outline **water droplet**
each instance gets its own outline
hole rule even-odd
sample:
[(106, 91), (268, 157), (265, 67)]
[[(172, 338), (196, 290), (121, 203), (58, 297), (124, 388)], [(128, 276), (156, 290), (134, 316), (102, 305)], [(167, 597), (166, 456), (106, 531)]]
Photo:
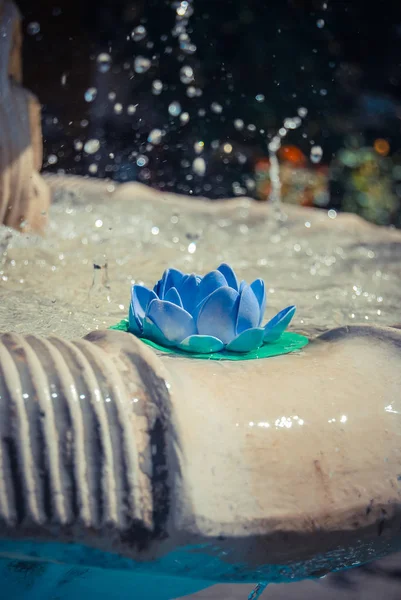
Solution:
[(200, 154), (204, 149), (204, 142), (202, 141), (198, 141), (194, 143), (194, 150), (196, 154)]
[(127, 113), (130, 115), (131, 115), (135, 114), (136, 110), (136, 109), (138, 105), (134, 105), (130, 104), (132, 105), (128, 105), (127, 109)]
[[(240, 182), (234, 182), (233, 181), (232, 188), (234, 195), (239, 196), (246, 194), (246, 189), (242, 187), (239, 183)], [(245, 225), (241, 225), (239, 230), (243, 233), (245, 233), (248, 231), (248, 227)]]
[(175, 101), (171, 103), (168, 108), (168, 111), (171, 116), (176, 117), (180, 115), (181, 113), (181, 106), (179, 102)]
[(184, 41), (186, 42), (180, 42), (180, 48), (187, 54), (193, 54), (196, 52), (197, 48), (195, 44), (191, 43)]
[(195, 97), (197, 95), (197, 91), (195, 87), (193, 86), (189, 86), (187, 89), (187, 96), (191, 98)]
[(162, 130), (156, 128), (152, 130), (149, 134), (147, 141), (150, 143), (155, 145), (160, 144), (163, 134)]
[(214, 113), (219, 114), (221, 114), (223, 110), (223, 108), (219, 103), (215, 102), (214, 101), (211, 105), (211, 109)]
[(79, 151), (82, 150), (83, 146), (83, 145), (82, 141), (78, 140), (75, 140), (74, 142), (74, 146), (75, 150)]
[(149, 59), (142, 56), (139, 56), (135, 58), (134, 63), (134, 69), (136, 73), (141, 74), (147, 71), (151, 66), (151, 62)]
[(176, 9), (176, 12), (179, 17), (185, 17), (183, 16), (189, 17), (190, 15), (190, 9), (189, 2), (185, 0), (184, 0), (179, 3), (179, 4)]
[(97, 58), (98, 69), (101, 73), (105, 73), (108, 72), (111, 66), (111, 56), (107, 53), (100, 53)]
[(204, 176), (206, 169), (206, 164), (205, 160), (201, 157), (196, 157), (198, 158), (195, 158), (192, 164), (192, 169), (196, 175), (200, 176)]
[(187, 84), (191, 83), (194, 79), (194, 75), (192, 67), (185, 65), (180, 70), (180, 79), (182, 83)]
[(30, 22), (27, 26), (27, 33), (30, 35), (35, 35), (39, 33), (40, 31), (40, 25), (38, 22), (34, 21), (32, 22)]
[(316, 164), (320, 162), (322, 158), (323, 154), (323, 151), (321, 147), (316, 145), (311, 148), (310, 157), (312, 163)]
[(234, 123), (234, 127), (238, 130), (242, 130), (244, 127), (244, 121), (241, 119), (235, 119)]
[(152, 83), (152, 91), (154, 95), (160, 95), (163, 89), (163, 83), (159, 80), (154, 80)]
[(265, 98), (266, 97), (262, 94), (258, 94), (257, 96), (256, 94), (256, 101), (262, 103), (260, 102), (264, 102)]
[(185, 124), (189, 122), (190, 118), (189, 113), (187, 112), (185, 112), (180, 115), (180, 119), (181, 123)]
[(148, 157), (144, 155), (139, 155), (137, 158), (136, 162), (137, 166), (142, 167), (147, 165), (149, 161)]
[(91, 174), (96, 174), (98, 170), (98, 165), (95, 163), (93, 163), (89, 165), (88, 169)]
[(48, 164), (53, 165), (51, 164), (56, 164), (58, 160), (57, 156), (54, 154), (50, 154), (47, 160)]
[(301, 125), (301, 121), (300, 117), (295, 117), (293, 118), (286, 118), (284, 121), (284, 126), (286, 129), (290, 129), (293, 130), (297, 128)]
[(93, 154), (97, 152), (100, 148), (100, 141), (97, 139), (88, 139), (84, 146), (84, 151), (88, 154)]
[(116, 103), (114, 106), (114, 112), (117, 114), (121, 114), (123, 110), (123, 105), (120, 103)]
[(304, 107), (300, 107), (297, 112), (298, 112), (298, 114), (301, 118), (305, 118), (307, 116), (308, 112), (308, 110)]
[(131, 34), (131, 37), (133, 41), (138, 42), (142, 40), (146, 37), (147, 33), (145, 27), (142, 25), (138, 25), (140, 26), (135, 27)]
[(95, 87), (91, 87), (87, 89), (84, 95), (85, 101), (88, 102), (92, 102), (96, 97), (97, 93), (97, 89)]
[(317, 22), (317, 26), (320, 30), (321, 29), (325, 26), (325, 22), (324, 19), (318, 19)]
[(268, 145), (269, 151), (274, 153), (278, 151), (281, 146), (281, 141), (279, 136), (274, 136), (273, 138)]

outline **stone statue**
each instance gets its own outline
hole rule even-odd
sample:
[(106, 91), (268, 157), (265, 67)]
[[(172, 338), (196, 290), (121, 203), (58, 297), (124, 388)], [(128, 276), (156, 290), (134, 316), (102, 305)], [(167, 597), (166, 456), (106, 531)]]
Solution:
[(40, 105), (35, 96), (22, 87), (20, 14), (14, 4), (8, 0), (0, 0), (0, 176), (0, 222), (23, 231), (42, 231), (47, 221), (47, 213), (50, 202), (50, 193), (45, 182), (39, 174), (42, 161), (42, 142), (40, 120)]

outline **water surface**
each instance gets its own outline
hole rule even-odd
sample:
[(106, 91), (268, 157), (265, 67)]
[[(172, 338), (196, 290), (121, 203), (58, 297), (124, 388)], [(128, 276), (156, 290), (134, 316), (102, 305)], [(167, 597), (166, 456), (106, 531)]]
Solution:
[(310, 327), (319, 329), (357, 323), (391, 325), (400, 322), (401, 232), (372, 226), (351, 215), (338, 215), (333, 211), (317, 211), (286, 206), (278, 224), (265, 205), (246, 200), (216, 203), (176, 196), (166, 197), (134, 183), (120, 186), (103, 182), (90, 183), (75, 178), (64, 180), (49, 179), (56, 191), (46, 238), (20, 234), (3, 227), (0, 231), (0, 243), (2, 250), (0, 328), (25, 333), (49, 334), (56, 333), (69, 338), (84, 335), (91, 330), (110, 326), (126, 316), (130, 299), (130, 287), (135, 282), (152, 286), (167, 266), (201, 274), (225, 261), (231, 264), (242, 278), (250, 280), (259, 276), (265, 280), (268, 292), (266, 318), (286, 305), (296, 303), (298, 310), (293, 325), (300, 330)]

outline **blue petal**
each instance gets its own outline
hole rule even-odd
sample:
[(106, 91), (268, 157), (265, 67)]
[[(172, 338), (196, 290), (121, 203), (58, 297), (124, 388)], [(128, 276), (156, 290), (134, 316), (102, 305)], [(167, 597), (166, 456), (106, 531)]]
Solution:
[(264, 328), (265, 332), (264, 337), (264, 343), (273, 342), (277, 340), (285, 330), (288, 326), (292, 319), (294, 315), (296, 310), (296, 306), (289, 306), (281, 311), (266, 324)]
[(171, 268), (166, 270), (163, 276), (165, 280), (164, 290), (164, 294), (166, 294), (170, 288), (175, 287), (177, 290), (182, 280), (185, 275), (178, 269)]
[[(166, 292), (172, 287), (176, 287), (177, 289), (184, 275), (180, 270), (170, 268), (165, 270), (161, 279), (155, 287), (154, 290), (156, 292), (160, 299), (164, 299)], [(155, 289), (157, 286), (157, 290)]]
[(236, 335), (236, 323), (239, 301), (239, 294), (231, 288), (225, 286), (217, 289), (207, 298), (200, 310), (197, 320), (197, 326), (199, 334), (208, 335), (212, 335), (222, 340), (224, 344), (229, 343)]
[(179, 288), (179, 292), (181, 299), (183, 308), (192, 315), (197, 303), (198, 289), (198, 284), (197, 275), (191, 274), (182, 280), (181, 284)]
[(236, 325), (236, 333), (239, 334), (248, 329), (260, 326), (259, 325), (260, 317), (260, 312), (259, 303), (253, 291), (250, 286), (246, 285), (240, 295), (239, 307)]
[(174, 287), (173, 287), (169, 289), (165, 295), (165, 301), (168, 301), (182, 308), (183, 306), (180, 296), (176, 288)]
[(198, 293), (198, 300), (201, 301), (212, 293), (219, 288), (223, 286), (227, 286), (227, 282), (224, 276), (219, 271), (215, 270), (210, 272), (206, 275), (202, 279), (199, 284)]
[(142, 335), (143, 325), (143, 321), (139, 322), (139, 320), (135, 315), (133, 307), (131, 302), (130, 304), (128, 322), (128, 331), (133, 334), (139, 337), (143, 336)]
[(224, 263), (222, 263), (218, 268), (217, 270), (223, 274), (227, 282), (228, 286), (238, 291), (238, 281), (234, 271), (233, 270), (228, 264)]
[(159, 297), (160, 295), (160, 291), (162, 283), (162, 280), (159, 280), (155, 285), (153, 288), (154, 293)]
[(240, 283), (239, 288), (239, 292), (241, 293), (246, 285), (247, 285), (246, 281), (242, 280)]
[(173, 344), (177, 344), (187, 337), (196, 333), (196, 328), (194, 319), (189, 313), (182, 308), (170, 302), (155, 299), (149, 305), (146, 317), (158, 327), (167, 340)]
[(149, 289), (144, 286), (138, 285), (133, 285), (132, 288), (131, 304), (132, 310), (139, 328), (143, 327), (142, 326), (142, 322), (150, 302), (157, 297), (154, 291)]
[(221, 351), (224, 347), (223, 342), (217, 338), (213, 336), (203, 335), (192, 335), (183, 340), (179, 345), (179, 348), (185, 351), (195, 353), (204, 354), (208, 354), (217, 352)]
[(143, 322), (143, 332), (142, 337), (150, 340), (162, 346), (167, 347), (172, 347), (174, 344), (165, 338), (165, 337), (158, 327), (149, 319), (146, 316)]
[(261, 347), (263, 343), (264, 337), (264, 328), (254, 328), (252, 329), (248, 329), (244, 331), (240, 334), (226, 346), (226, 351), (241, 352), (249, 352), (257, 349)]
[[(207, 300), (208, 300), (209, 296), (207, 296), (201, 300), (195, 307), (192, 312), (192, 314), (195, 320), (196, 323), (197, 321), (198, 316), (200, 312), (200, 311)], [(199, 292), (197, 295), (197, 300), (199, 297)]]
[(260, 318), (258, 324), (259, 327), (261, 325), (266, 307), (266, 297), (265, 284), (262, 279), (256, 279), (250, 286), (254, 293), (257, 299), (259, 304)]

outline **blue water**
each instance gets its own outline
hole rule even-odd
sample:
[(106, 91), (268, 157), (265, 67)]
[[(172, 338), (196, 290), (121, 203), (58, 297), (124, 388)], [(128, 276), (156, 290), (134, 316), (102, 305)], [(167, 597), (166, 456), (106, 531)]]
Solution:
[(0, 565), (1, 598), (9, 600), (92, 600), (158, 600), (172, 600), (201, 590), (214, 584), (206, 581), (156, 575), (149, 573), (134, 573), (126, 571), (118, 571), (57, 564), (1, 558)]
[(373, 549), (362, 545), (357, 554), (353, 548), (352, 562), (347, 552), (340, 548), (307, 561), (289, 565), (262, 565), (255, 571), (250, 566), (228, 561), (227, 552), (208, 543), (182, 547), (154, 561), (140, 562), (111, 553), (101, 551), (83, 545), (48, 542), (0, 540), (0, 597), (9, 600), (109, 600), (174, 600), (199, 591), (217, 583), (249, 583), (260, 581), (250, 596), (250, 600), (257, 600), (269, 582), (295, 581), (307, 577), (318, 577), (330, 571), (342, 569), (383, 556), (400, 548), (399, 538), (382, 542), (382, 547), (377, 546)]
[[(89, 600), (94, 597), (98, 600), (173, 600), (209, 587), (216, 582), (201, 578), (179, 577), (176, 572), (182, 569), (183, 561), (187, 562), (190, 551), (175, 552), (160, 561), (148, 563), (139, 563), (115, 554), (102, 552), (82, 545), (61, 543), (0, 540), (0, 566), (1, 598), (16, 600)], [(196, 561), (203, 560), (199, 554), (193, 554)]]

